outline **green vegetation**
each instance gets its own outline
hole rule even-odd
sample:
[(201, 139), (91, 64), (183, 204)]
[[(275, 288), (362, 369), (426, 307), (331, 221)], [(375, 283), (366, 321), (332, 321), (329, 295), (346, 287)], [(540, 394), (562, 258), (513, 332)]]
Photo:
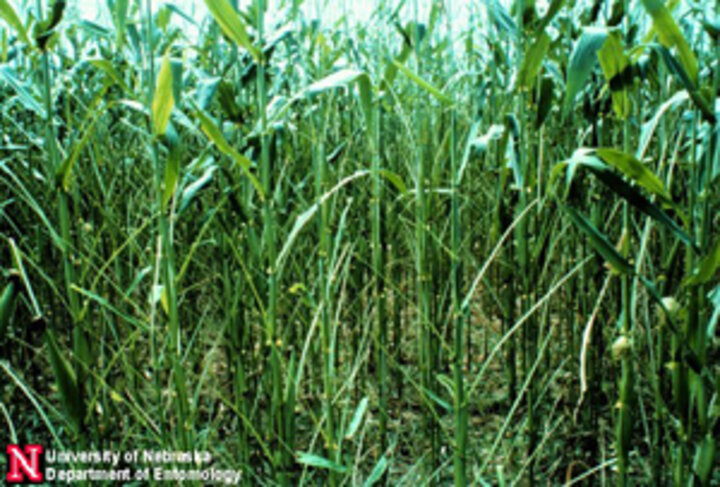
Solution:
[(0, 0), (0, 432), (0, 443), (37, 443), (60, 450), (131, 450), (210, 451), (216, 467), (243, 470), (243, 485), (719, 485), (718, 457), (720, 370), (717, 325), (720, 314), (720, 129), (720, 7), (686, 0), (510, 1), (382, 1), (366, 23), (323, 18), (321, 5), (287, 0), (204, 0), (208, 15), (194, 18), (173, 2), (109, 0), (101, 5), (110, 21), (102, 26), (83, 18), (81, 2)]

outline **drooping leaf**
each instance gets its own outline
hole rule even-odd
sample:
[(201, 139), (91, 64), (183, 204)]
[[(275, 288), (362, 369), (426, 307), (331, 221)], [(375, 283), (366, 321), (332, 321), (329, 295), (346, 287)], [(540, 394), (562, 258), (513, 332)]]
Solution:
[[(403, 36), (403, 44), (400, 53), (394, 57), (394, 61), (400, 64), (404, 64), (406, 62), (413, 50), (413, 41), (408, 33), (409, 32), (414, 34), (416, 30), (421, 43), (426, 34), (426, 30), (422, 24), (416, 24), (415, 22), (411, 21), (405, 29), (398, 27), (398, 29)], [(394, 81), (396, 77), (398, 70), (395, 64), (391, 62), (386, 65), (381, 86), (382, 91), (387, 91)]]
[(216, 166), (210, 166), (205, 171), (198, 179), (184, 189), (180, 198), (180, 203), (178, 206), (178, 214), (182, 213), (187, 208), (194, 198), (196, 194), (210, 182), (216, 169)]
[(228, 0), (205, 0), (205, 4), (215, 20), (221, 28), (224, 33), (240, 47), (248, 51), (257, 62), (261, 56), (258, 49), (254, 47), (247, 33), (246, 25), (242, 18), (233, 7)]
[(346, 86), (363, 76), (367, 76), (363, 71), (352, 69), (344, 69), (329, 75), (322, 79), (312, 83), (304, 90), (307, 95), (314, 96), (332, 89)]
[(196, 115), (200, 122), (202, 130), (205, 134), (223, 154), (230, 156), (233, 161), (240, 167), (249, 179), (261, 197), (264, 197), (262, 186), (256, 177), (251, 171), (252, 163), (249, 159), (241, 154), (228, 143), (219, 127), (214, 122), (211, 117), (198, 107), (196, 107)]
[(681, 64), (689, 77), (693, 84), (697, 84), (698, 76), (698, 64), (695, 56), (683, 34), (665, 4), (660, 0), (642, 0), (642, 3), (653, 20), (653, 27), (661, 44), (669, 48), (674, 47), (677, 49)]
[(657, 196), (664, 202), (670, 205), (673, 205), (672, 197), (658, 177), (654, 174), (641, 162), (633, 156), (612, 148), (599, 148), (594, 150), (598, 157), (608, 164), (614, 167), (638, 184)]
[(369, 76), (366, 72), (353, 69), (344, 69), (328, 76), (312, 84), (306, 88), (305, 93), (310, 96), (314, 96), (326, 91), (353, 83), (357, 83), (360, 95), (361, 106), (366, 123), (368, 134), (372, 134), (373, 119), (372, 114), (372, 89)]
[(173, 93), (173, 76), (169, 54), (165, 55), (157, 80), (155, 92), (152, 104), (152, 117), (153, 135), (157, 136), (165, 133), (175, 101)]
[(689, 98), (687, 91), (679, 91), (660, 106), (654, 115), (648, 122), (644, 124), (641, 130), (639, 146), (636, 155), (637, 158), (642, 158), (645, 154), (655, 130), (658, 125), (660, 120), (664, 113), (671, 109), (674, 109)]
[(609, 241), (606, 236), (602, 233), (589, 221), (574, 209), (568, 206), (562, 205), (562, 209), (568, 214), (576, 227), (584, 233), (592, 247), (617, 271), (621, 273), (630, 275), (634, 274), (634, 269), (630, 264), (616, 249)]
[(708, 120), (709, 122), (714, 123), (716, 118), (715, 114), (709, 101), (707, 96), (700, 91), (696, 82), (693, 81), (683, 66), (670, 51), (667, 47), (656, 43), (647, 45), (648, 48), (658, 52), (661, 58), (670, 71), (681, 83), (687, 91), (694, 104), (699, 108), (704, 119)]
[(685, 244), (697, 250), (696, 245), (690, 237), (667, 213), (647, 199), (633, 187), (627, 183), (621, 178), (608, 170), (602, 170), (590, 165), (590, 170), (609, 188), (627, 201), (636, 208), (666, 227), (680, 239)]
[(280, 268), (284, 260), (287, 256), (295, 240), (299, 234), (312, 219), (324, 202), (331, 196), (347, 185), (355, 180), (373, 174), (368, 170), (360, 170), (343, 179), (327, 192), (323, 194), (321, 198), (313, 203), (309, 208), (296, 217), (296, 219), (290, 232), (285, 238), (285, 242), (276, 260), (275, 268)]
[(5, 22), (17, 32), (23, 42), (29, 43), (28, 35), (24, 25), (13, 7), (8, 0), (0, 0), (0, 19), (4, 20)]
[(380, 169), (378, 172), (381, 177), (385, 179), (389, 182), (397, 189), (400, 194), (405, 194), (409, 191), (401, 176), (398, 174), (389, 170), (384, 169)]
[(339, 464), (319, 455), (303, 452), (299, 452), (297, 455), (297, 462), (301, 464), (317, 468), (326, 469), (342, 474), (347, 472), (348, 470), (346, 466)]
[(400, 71), (432, 96), (441, 102), (448, 105), (452, 104), (452, 100), (449, 96), (445, 95), (442, 91), (423, 79), (407, 67), (394, 61), (392, 61), (399, 71)]
[(606, 29), (594, 27), (585, 27), (570, 56), (566, 83), (565, 112), (569, 109), (577, 94), (584, 85), (587, 78), (597, 61), (597, 57), (596, 53), (602, 46), (607, 38), (608, 34)]

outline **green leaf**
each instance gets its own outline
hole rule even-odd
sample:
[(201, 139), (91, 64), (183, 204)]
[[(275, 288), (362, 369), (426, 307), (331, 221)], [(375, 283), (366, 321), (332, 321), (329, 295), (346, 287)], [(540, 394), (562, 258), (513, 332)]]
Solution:
[(44, 108), (40, 103), (35, 93), (31, 93), (27, 88), (32, 89), (32, 85), (26, 85), (19, 80), (14, 71), (8, 66), (0, 66), (0, 79), (12, 87), (15, 92), (17, 92), (18, 99), (23, 106), (27, 109), (34, 112), (42, 118), (46, 118), (46, 113)]
[(92, 119), (83, 129), (81, 138), (75, 144), (70, 152), (57, 169), (55, 175), (58, 182), (66, 192), (70, 189), (72, 170), (80, 155), (90, 140), (95, 128), (96, 124), (102, 115), (112, 104), (97, 110), (93, 115)]
[(422, 389), (424, 394), (428, 396), (432, 401), (445, 410), (450, 413), (454, 412), (453, 411), (453, 406), (448, 402), (444, 400), (435, 393), (429, 389), (423, 387)]
[(622, 257), (616, 249), (609, 241), (606, 236), (599, 231), (594, 225), (579, 213), (570, 207), (563, 205), (560, 207), (569, 215), (575, 226), (585, 234), (593, 248), (617, 271), (621, 273), (630, 275), (634, 274), (634, 269), (626, 259)]
[(618, 32), (612, 32), (608, 36), (602, 46), (597, 52), (599, 62), (605, 78), (611, 90), (614, 111), (619, 118), (623, 119), (629, 115), (630, 109), (630, 104), (627, 87), (632, 83), (632, 71), (628, 56), (624, 52)]
[(619, 170), (628, 177), (638, 184), (657, 196), (664, 202), (672, 206), (674, 206), (671, 196), (658, 177), (654, 174), (641, 162), (633, 156), (612, 148), (599, 148), (594, 151), (600, 159)]
[(216, 167), (211, 165), (204, 172), (199, 178), (185, 188), (180, 199), (180, 203), (177, 210), (178, 214), (182, 213), (189, 205), (197, 193), (211, 181)]
[(372, 87), (369, 76), (366, 72), (354, 69), (343, 69), (311, 84), (294, 97), (293, 101), (306, 96), (315, 96), (330, 90), (346, 86), (353, 83), (357, 83), (359, 89), (360, 95), (361, 106), (368, 129), (368, 133), (371, 134), (373, 122), (372, 111)]
[(125, 82), (121, 75), (117, 71), (111, 61), (103, 59), (89, 59), (88, 63), (104, 72), (107, 76), (120, 86), (126, 93), (132, 93), (130, 89)]
[(498, 29), (501, 29), (512, 36), (516, 34), (517, 27), (513, 19), (502, 4), (497, 0), (484, 0), (488, 15)]
[(407, 187), (401, 177), (396, 173), (389, 170), (384, 169), (380, 169), (378, 172), (380, 176), (388, 181), (402, 194), (406, 194), (408, 190)]
[(708, 340), (713, 340), (716, 335), (717, 326), (720, 321), (720, 284), (718, 284), (707, 294), (708, 302), (712, 304), (714, 309), (709, 319), (706, 327)]
[(700, 480), (700, 485), (710, 485), (711, 475), (716, 463), (716, 440), (712, 435), (712, 433), (708, 433), (705, 437), (702, 442), (697, 445), (693, 469), (695, 473)]
[(348, 430), (345, 436), (346, 439), (350, 439), (354, 437), (358, 430), (361, 424), (368, 407), (369, 401), (368, 397), (363, 397), (356, 409), (351, 422), (348, 428)]
[(685, 244), (697, 250), (695, 244), (688, 234), (664, 211), (647, 199), (632, 186), (627, 183), (622, 179), (608, 170), (602, 170), (590, 165), (589, 169), (604, 183), (612, 190), (623, 198), (636, 208), (665, 226), (672, 232)]
[(172, 198), (175, 193), (177, 183), (180, 171), (181, 147), (180, 139), (176, 131), (170, 123), (166, 132), (165, 137), (168, 147), (169, 152), (165, 167), (163, 203), (163, 208), (165, 208)]
[(554, 97), (554, 82), (552, 77), (543, 77), (540, 82), (540, 92), (537, 104), (537, 111), (535, 123), (537, 129), (544, 123), (552, 108)]
[(287, 256), (295, 240), (304, 227), (308, 224), (324, 202), (330, 197), (344, 187), (357, 179), (370, 175), (372, 173), (367, 170), (360, 170), (346, 177), (339, 182), (332, 188), (325, 193), (318, 199), (305, 211), (298, 215), (290, 232), (285, 238), (285, 242), (276, 260), (275, 267), (280, 268), (284, 260)]
[(396, 68), (436, 99), (445, 104), (450, 105), (452, 104), (452, 99), (446, 95), (440, 90), (429, 83), (405, 66), (396, 61), (392, 61)]
[(550, 45), (551, 39), (544, 31), (535, 43), (526, 51), (518, 77), (520, 87), (527, 89), (531, 89), (534, 85), (535, 79)]
[(581, 37), (576, 43), (570, 57), (567, 76), (565, 104), (564, 104), (566, 113), (577, 94), (584, 85), (586, 80), (597, 60), (596, 52), (601, 48), (607, 38), (608, 34), (606, 30), (602, 28), (592, 27), (587, 27), (583, 29)]
[(660, 106), (651, 120), (644, 124), (641, 131), (639, 145), (636, 157), (642, 158), (646, 152), (653, 134), (657, 127), (661, 118), (665, 112), (671, 109), (675, 109), (679, 105), (688, 100), (689, 97), (687, 91), (679, 91)]
[(0, 19), (3, 20), (18, 33), (23, 42), (29, 43), (28, 35), (24, 25), (16, 12), (8, 0), (0, 0)]
[(683, 66), (665, 46), (658, 44), (649, 44), (647, 47), (659, 53), (661, 58), (671, 72), (681, 83), (684, 86), (693, 102), (701, 111), (703, 118), (714, 124), (716, 118), (711, 105), (707, 98), (698, 88), (697, 83), (693, 81)]
[(168, 53), (165, 56), (157, 79), (156, 88), (152, 104), (152, 117), (153, 135), (164, 135), (166, 130), (174, 104), (173, 85), (171, 61)]
[(693, 84), (697, 84), (698, 76), (698, 64), (695, 56), (683, 34), (673, 18), (667, 7), (659, 0), (642, 0), (643, 5), (653, 19), (653, 27), (661, 44), (667, 47), (676, 47), (680, 58), (681, 63)]
[(317, 468), (327, 469), (342, 474), (348, 471), (347, 467), (339, 464), (328, 459), (311, 453), (299, 452), (297, 458), (297, 462), (301, 464)]
[(233, 7), (227, 0), (205, 0), (206, 6), (224, 33), (239, 46), (247, 50), (257, 62), (260, 58), (260, 52), (253, 45), (247, 33), (246, 25), (241, 17)]
[(121, 52), (125, 41), (126, 27), (129, 3), (129, 0), (115, 0), (112, 19), (116, 30), (116, 45), (119, 52)]
[[(426, 34), (426, 29), (422, 28), (422, 24), (411, 21), (404, 30), (396, 25), (398, 29), (403, 36), (403, 44), (400, 53), (395, 57), (394, 61), (403, 65), (406, 62), (413, 50), (413, 42), (407, 33), (414, 33), (417, 27), (420, 43), (423, 40)], [(398, 71), (397, 66), (393, 63), (388, 63), (383, 74), (383, 80), (381, 84), (381, 88), (383, 91), (387, 91), (394, 81)]]
[(84, 409), (75, 374), (68, 361), (66, 361), (58, 346), (51, 328), (46, 331), (46, 343), (48, 347), (51, 366), (56, 380), (62, 403), (68, 414), (76, 431), (80, 431), (84, 416)]
[(17, 276), (11, 276), (9, 281), (3, 290), (2, 294), (0, 294), (0, 336), (4, 336), (7, 326), (14, 311), (18, 287)]
[(94, 36), (99, 37), (111, 38), (111, 32), (109, 29), (98, 24), (87, 20), (83, 20), (77, 23), (78, 26), (88, 33)]
[(181, 59), (171, 59), (172, 87), (173, 97), (175, 105), (180, 106), (182, 102), (183, 71), (183, 64)]
[(227, 142), (220, 129), (210, 117), (203, 110), (196, 106), (196, 115), (200, 121), (202, 130), (205, 134), (223, 154), (230, 156), (233, 161), (240, 167), (249, 179), (261, 197), (264, 198), (264, 194), (262, 186), (255, 176), (251, 171), (252, 162), (249, 159), (238, 152)]
[(709, 253), (703, 258), (701, 260), (697, 266), (697, 270), (692, 275), (683, 281), (683, 285), (692, 286), (708, 283), (715, 276), (720, 266), (720, 238), (718, 238)]
[(189, 23), (196, 26), (198, 25), (196, 21), (177, 6), (170, 2), (166, 2), (163, 6), (169, 10), (169, 11), (173, 12), (182, 18)]
[(380, 481), (388, 467), (389, 463), (386, 456), (384, 454), (374, 467), (370, 474), (363, 484), (363, 487), (371, 487)]
[(343, 69), (327, 76), (311, 84), (304, 89), (304, 93), (295, 96), (302, 96), (306, 95), (313, 96), (320, 94), (332, 89), (343, 87), (355, 81), (364, 76), (367, 77), (366, 73), (362, 71), (354, 69)]

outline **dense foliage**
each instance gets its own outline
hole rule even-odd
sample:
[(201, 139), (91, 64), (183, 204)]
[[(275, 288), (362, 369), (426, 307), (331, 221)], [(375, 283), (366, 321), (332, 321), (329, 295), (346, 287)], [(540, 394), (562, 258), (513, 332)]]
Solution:
[(205, 0), (206, 17), (193, 17), (172, 2), (154, 5), (152, 0), (106, 0), (107, 26), (83, 18), (83, 2), (0, 0), (0, 420), (3, 443), (43, 443), (61, 449), (128, 449), (209, 450), (217, 465), (243, 469), (245, 485), (509, 485), (717, 485), (718, 371), (720, 150), (718, 128), (720, 73), (717, 2), (641, 0), (470, 2), (452, 6), (450, 0), (380, 2), (366, 24), (344, 15), (330, 22), (301, 1)]

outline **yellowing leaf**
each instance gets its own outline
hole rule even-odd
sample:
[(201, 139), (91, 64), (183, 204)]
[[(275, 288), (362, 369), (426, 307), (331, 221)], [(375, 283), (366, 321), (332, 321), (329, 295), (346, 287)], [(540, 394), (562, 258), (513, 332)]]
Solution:
[(174, 99), (172, 87), (172, 70), (169, 55), (166, 54), (161, 67), (156, 84), (156, 88), (152, 104), (152, 123), (154, 135), (163, 135), (166, 130), (174, 103)]
[(166, 315), (169, 315), (169, 306), (168, 301), (167, 292), (165, 287), (163, 287), (160, 297), (161, 306), (165, 312)]

